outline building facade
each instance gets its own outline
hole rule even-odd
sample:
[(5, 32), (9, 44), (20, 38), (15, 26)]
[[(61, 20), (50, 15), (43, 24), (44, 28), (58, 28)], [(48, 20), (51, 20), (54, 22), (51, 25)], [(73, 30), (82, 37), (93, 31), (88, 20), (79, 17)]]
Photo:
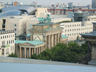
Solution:
[(35, 24), (37, 25), (33, 25), (33, 26), (30, 33), (31, 33), (30, 39), (26, 41), (22, 40), (24, 41), (16, 40), (16, 44), (15, 51), (16, 55), (21, 58), (29, 58), (34, 54), (38, 55), (39, 54), (44, 51), (44, 50), (48, 48), (49, 49), (50, 49), (59, 43), (67, 43), (68, 37), (64, 35), (61, 34), (62, 30), (62, 28), (58, 26), (60, 25), (58, 24)]
[(62, 38), (61, 34), (62, 36), (61, 32), (62, 34), (62, 29), (63, 28), (59, 27), (59, 24), (55, 24), (51, 23), (45, 24), (47, 23), (43, 24), (42, 23), (40, 24), (33, 25), (33, 30), (32, 31), (34, 32), (31, 32), (33, 35), (31, 39), (34, 40), (34, 39), (43, 41), (44, 43), (45, 41), (46, 46), (45, 44), (46, 47), (44, 48), (49, 48), (50, 49), (56, 45), (56, 44), (61, 42)]
[(79, 10), (83, 12), (87, 12), (91, 14), (96, 13), (96, 9), (65, 9), (61, 8), (63, 9), (59, 8), (55, 8), (53, 9), (51, 8), (47, 10), (53, 15), (68, 15), (69, 12), (75, 12)]
[(96, 7), (96, 0), (92, 0), (92, 8), (95, 9)]
[(51, 21), (54, 23), (58, 23), (67, 22), (71, 22), (72, 20), (72, 18), (69, 18), (63, 15), (51, 15)]
[(16, 55), (21, 58), (32, 58), (30, 57), (34, 54), (38, 55), (45, 50), (45, 46), (44, 42), (37, 40), (31, 41), (17, 40), (15, 42), (16, 45), (15, 50)]
[(75, 40), (77, 40), (78, 36), (80, 39), (81, 37), (80, 33), (81, 34), (93, 32), (93, 25), (91, 21), (87, 21), (83, 22), (73, 22), (61, 23), (60, 26), (61, 27), (63, 28), (62, 33), (63, 34), (67, 36), (68, 36), (68, 40), (70, 41)]
[(88, 16), (83, 20), (87, 20), (92, 22), (93, 26), (93, 31), (96, 31), (96, 15), (94, 14), (90, 16)]
[(37, 8), (36, 11), (35, 16), (36, 14), (37, 19), (39, 17), (43, 17), (44, 18), (45, 17), (46, 19), (47, 14), (51, 14), (49, 13), (47, 8)]
[(15, 53), (15, 35), (14, 31), (0, 31), (0, 56), (7, 56), (13, 53)]
[(24, 34), (25, 31), (27, 34), (28, 30), (32, 27), (32, 24), (37, 24), (38, 23), (38, 19), (33, 16), (29, 16), (23, 15), (25, 16), (16, 16), (10, 17), (12, 16), (8, 17), (0, 18), (0, 29), (3, 30), (14, 30), (15, 32), (16, 37), (18, 37), (20, 35)]
[[(11, 13), (15, 15), (8, 14), (10, 13), (3, 15), (1, 15), (0, 18), (0, 29), (3, 30), (14, 30), (15, 31), (16, 39), (18, 39), (18, 37), (25, 34), (25, 35), (29, 34), (29, 29), (31, 29), (33, 24), (38, 24), (39, 23), (38, 18), (41, 17), (46, 17), (48, 13), (49, 14), (48, 10), (47, 12), (47, 8), (37, 8), (35, 12), (35, 14), (33, 10), (34, 15), (29, 15), (25, 14), (21, 15), (20, 14), (16, 16), (15, 17), (16, 12), (13, 12)], [(6, 17), (1, 17), (4, 16)], [(11, 11), (10, 9), (9, 11)], [(6, 15), (8, 16), (5, 16)]]
[(32, 25), (32, 29), (31, 27), (30, 32), (29, 39), (26, 41), (17, 41), (16, 44), (16, 49), (15, 47), (16, 51), (16, 55), (21, 58), (21, 57), (25, 58), (29, 58), (30, 57), (34, 54), (38, 55), (39, 54), (43, 51), (48, 48), (49, 49), (50, 49), (55, 46), (59, 43), (67, 43), (68, 37), (64, 35), (60, 34), (62, 33), (62, 28), (58, 25), (60, 24), (50, 22), (49, 16), (48, 18), (43, 18), (46, 20), (42, 21), (42, 17), (40, 20), (41, 20), (39, 24), (36, 24)]

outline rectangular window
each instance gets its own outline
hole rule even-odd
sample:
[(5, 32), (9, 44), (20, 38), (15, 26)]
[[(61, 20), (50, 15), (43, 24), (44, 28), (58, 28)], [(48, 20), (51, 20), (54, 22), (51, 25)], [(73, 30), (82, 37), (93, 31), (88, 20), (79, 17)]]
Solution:
[(7, 23), (6, 22), (6, 19), (3, 19), (3, 24)]
[(2, 49), (2, 55), (4, 55), (4, 49)]
[(2, 47), (5, 47), (5, 41), (2, 41)]

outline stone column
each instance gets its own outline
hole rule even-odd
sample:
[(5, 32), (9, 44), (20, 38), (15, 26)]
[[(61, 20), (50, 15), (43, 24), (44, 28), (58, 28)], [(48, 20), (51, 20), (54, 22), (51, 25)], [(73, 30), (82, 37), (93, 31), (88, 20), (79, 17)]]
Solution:
[(60, 42), (60, 33), (58, 33), (58, 42)]
[(29, 56), (30, 58), (32, 53), (31, 52), (31, 48), (29, 48)]
[(38, 52), (36, 47), (36, 54), (37, 56), (37, 52)]
[(37, 48), (37, 55), (39, 55), (39, 48)]
[(26, 58), (28, 58), (28, 50), (27, 49), (29, 48), (26, 48)]
[(36, 48), (34, 48), (34, 54), (36, 54)]
[(50, 50), (52, 46), (52, 39), (50, 34)]
[(48, 49), (49, 42), (48, 38), (49, 40), (49, 36), (47, 36), (46, 48), (47, 47)]
[(22, 57), (21, 52), (21, 46), (20, 49), (20, 59)]
[(58, 34), (56, 34), (56, 46), (58, 42)]
[(49, 37), (49, 45), (50, 43), (49, 47), (51, 50), (51, 34)]
[(49, 43), (48, 47), (50, 50), (50, 34), (49, 36), (49, 40), (48, 38)]
[(27, 59), (29, 56), (29, 48), (25, 49), (27, 50)]
[(39, 54), (39, 48), (37, 48), (38, 50), (38, 56)]
[(47, 39), (47, 35), (46, 38), (45, 45), (47, 49), (47, 41), (48, 43)]
[[(19, 58), (20, 56), (20, 49), (21, 48), (17, 47), (15, 49), (16, 52), (15, 53)], [(18, 54), (18, 52), (19, 52), (19, 53)]]
[(57, 37), (58, 39), (57, 40), (59, 44), (59, 33), (57, 34), (58, 36)]
[(25, 50), (25, 59), (26, 57), (26, 48), (24, 48)]
[(38, 48), (36, 48), (36, 55), (38, 55)]
[(58, 34), (56, 34), (56, 44), (59, 43), (58, 40)]
[(55, 33), (53, 36), (53, 46), (55, 46)]
[(39, 55), (40, 53), (40, 46), (39, 48)]
[(47, 48), (49, 48), (49, 34), (47, 37)]
[(39, 55), (41, 52), (41, 46), (39, 49)]
[(51, 37), (51, 45), (53, 48), (53, 34)]
[(30, 48), (31, 52), (31, 57), (32, 55), (32, 48)]
[(40, 52), (44, 51), (41, 49), (44, 49), (40, 47)]
[(61, 40), (61, 33), (59, 33), (59, 43)]
[(55, 46), (57, 42), (56, 41), (57, 41), (56, 37), (56, 33), (55, 35)]

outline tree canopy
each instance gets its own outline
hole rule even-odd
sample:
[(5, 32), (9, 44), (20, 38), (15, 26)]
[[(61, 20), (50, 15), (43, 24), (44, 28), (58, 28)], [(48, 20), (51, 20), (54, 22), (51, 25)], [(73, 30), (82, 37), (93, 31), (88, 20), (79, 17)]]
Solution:
[(90, 59), (88, 51), (88, 46), (85, 44), (84, 44), (81, 46), (80, 46), (75, 42), (70, 42), (67, 44), (60, 43), (58, 44), (54, 47), (50, 49), (46, 49), (45, 51), (38, 55), (34, 54), (31, 58), (45, 60), (59, 61), (66, 62), (81, 63), (88, 63), (88, 62)]

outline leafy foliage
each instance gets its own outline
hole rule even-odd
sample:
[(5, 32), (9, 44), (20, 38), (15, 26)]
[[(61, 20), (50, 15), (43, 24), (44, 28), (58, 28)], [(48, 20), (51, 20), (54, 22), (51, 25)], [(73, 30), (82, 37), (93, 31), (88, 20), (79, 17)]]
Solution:
[(84, 44), (81, 46), (80, 47), (77, 43), (73, 42), (70, 42), (67, 44), (60, 43), (56, 45), (56, 46), (51, 49), (47, 49), (39, 55), (37, 56), (38, 55), (33, 55), (32, 58), (46, 60), (58, 61), (67, 62), (81, 63), (87, 63), (88, 61), (89, 59), (90, 61), (90, 57), (88, 57), (89, 55), (88, 50), (88, 46), (85, 44)]
[(13, 54), (11, 54), (7, 57), (17, 57), (17, 55), (12, 53)]

